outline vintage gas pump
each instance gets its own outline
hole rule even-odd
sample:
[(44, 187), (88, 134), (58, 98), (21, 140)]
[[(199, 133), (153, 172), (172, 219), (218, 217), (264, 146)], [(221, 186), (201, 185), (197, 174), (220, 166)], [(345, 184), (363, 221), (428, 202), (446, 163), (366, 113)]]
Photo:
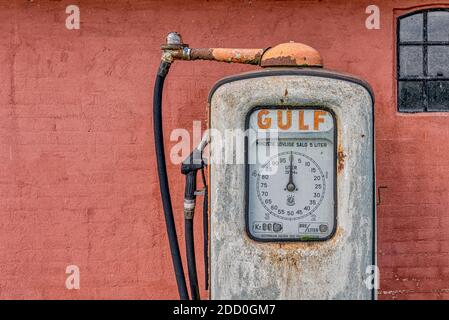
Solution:
[[(375, 299), (375, 289), (366, 281), (376, 263), (374, 144), (374, 97), (368, 84), (352, 76), (323, 69), (322, 59), (318, 52), (309, 46), (292, 42), (265, 49), (193, 49), (184, 44), (177, 33), (170, 33), (164, 46), (162, 60), (155, 87), (154, 116), (155, 140), (164, 209), (174, 265), (181, 298), (188, 298), (185, 279), (178, 246), (166, 173), (163, 145), (161, 107), (163, 81), (173, 60), (209, 60), (260, 65), (262, 69), (221, 79), (211, 90), (209, 97), (209, 134), (183, 164), (183, 172), (186, 176), (185, 216), (186, 220), (186, 248), (192, 298), (198, 298), (192, 222), (196, 195), (196, 173), (205, 166), (201, 153), (206, 143), (210, 142), (209, 188), (210, 228), (209, 238), (210, 246), (210, 263), (206, 256), (207, 269), (210, 273), (210, 298), (216, 299)], [(231, 142), (224, 140), (231, 135)]]

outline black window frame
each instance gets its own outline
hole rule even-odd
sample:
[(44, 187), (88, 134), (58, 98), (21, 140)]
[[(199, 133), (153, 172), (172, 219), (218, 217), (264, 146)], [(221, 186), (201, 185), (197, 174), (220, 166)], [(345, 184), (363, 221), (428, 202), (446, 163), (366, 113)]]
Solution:
[[(413, 11), (397, 17), (396, 22), (396, 69), (397, 76), (396, 83), (397, 111), (401, 113), (421, 113), (444, 112), (449, 112), (449, 110), (428, 110), (429, 104), (429, 89), (428, 82), (438, 81), (449, 82), (449, 77), (428, 76), (428, 46), (445, 46), (449, 47), (449, 41), (429, 41), (427, 32), (428, 26), (428, 16), (429, 12), (435, 12), (444, 11), (449, 12), (449, 7), (437, 7), (435, 8), (429, 8)], [(408, 46), (419, 46), (423, 48), (423, 76), (401, 76), (400, 69), (401, 60), (400, 57), (400, 51), (401, 47), (405, 47)], [(400, 88), (400, 82), (404, 83), (417, 82), (422, 82), (423, 98), (424, 107), (422, 111), (401, 109)], [(401, 20), (408, 17), (419, 14), (423, 14), (423, 37), (422, 41), (401, 41), (400, 35)]]

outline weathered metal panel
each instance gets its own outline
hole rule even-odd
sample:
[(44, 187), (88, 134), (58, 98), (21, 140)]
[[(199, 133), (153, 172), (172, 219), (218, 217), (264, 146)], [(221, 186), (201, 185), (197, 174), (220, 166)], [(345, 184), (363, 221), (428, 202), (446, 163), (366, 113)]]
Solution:
[[(334, 111), (338, 127), (337, 200), (338, 205), (336, 234), (328, 241), (307, 243), (262, 243), (251, 240), (245, 231), (245, 166), (241, 164), (216, 164), (211, 166), (210, 178), (211, 218), (211, 299), (371, 299), (374, 293), (365, 286), (366, 267), (374, 264), (375, 219), (374, 188), (374, 163), (372, 98), (369, 91), (362, 85), (342, 79), (313, 75), (281, 75), (269, 76), (269, 70), (265, 76), (230, 81), (215, 88), (211, 96), (210, 127), (222, 133), (231, 128), (245, 130), (245, 115), (254, 107), (267, 105), (306, 106), (320, 106), (327, 107)], [(211, 152), (224, 152), (225, 145), (220, 149)]]

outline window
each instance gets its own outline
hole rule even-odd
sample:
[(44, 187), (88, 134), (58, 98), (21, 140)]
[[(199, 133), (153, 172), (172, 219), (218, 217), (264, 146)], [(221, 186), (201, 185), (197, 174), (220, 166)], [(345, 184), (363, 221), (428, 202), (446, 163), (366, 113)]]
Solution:
[(449, 111), (449, 9), (433, 9), (412, 13), (398, 18), (398, 86), (398, 108), (400, 112), (418, 112)]

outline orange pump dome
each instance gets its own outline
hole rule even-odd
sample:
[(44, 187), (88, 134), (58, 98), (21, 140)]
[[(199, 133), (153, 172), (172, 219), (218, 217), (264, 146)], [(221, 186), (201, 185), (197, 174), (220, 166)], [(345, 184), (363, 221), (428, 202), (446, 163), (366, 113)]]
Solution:
[(320, 53), (315, 49), (305, 44), (294, 42), (280, 44), (268, 49), (263, 53), (260, 64), (263, 67), (323, 67), (322, 59)]

